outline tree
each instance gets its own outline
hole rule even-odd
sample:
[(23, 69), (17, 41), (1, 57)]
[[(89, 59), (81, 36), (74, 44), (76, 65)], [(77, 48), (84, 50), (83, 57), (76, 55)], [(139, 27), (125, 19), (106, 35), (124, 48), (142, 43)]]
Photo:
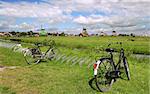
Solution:
[(130, 36), (134, 37), (136, 36), (132, 33), (131, 32)]
[(63, 32), (59, 35), (61, 36), (65, 36), (65, 33)]
[(26, 32), (22, 32), (21, 31), (20, 36), (26, 36), (28, 34)]
[(16, 35), (16, 32), (14, 31), (8, 33), (11, 33), (9, 34)]

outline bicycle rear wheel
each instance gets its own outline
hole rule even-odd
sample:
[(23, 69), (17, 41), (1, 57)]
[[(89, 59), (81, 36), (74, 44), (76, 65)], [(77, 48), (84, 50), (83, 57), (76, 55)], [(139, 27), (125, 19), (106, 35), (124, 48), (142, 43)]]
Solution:
[(101, 62), (97, 71), (97, 75), (95, 75), (95, 79), (96, 85), (99, 91), (104, 92), (109, 91), (110, 90), (112, 85), (114, 81), (114, 79), (112, 78), (110, 73), (113, 71), (114, 71), (114, 67), (112, 61), (111, 63), (110, 59), (106, 58), (102, 58), (104, 59), (101, 59)]
[(32, 53), (29, 49), (27, 50), (23, 53), (26, 63), (29, 64), (36, 63), (36, 64), (40, 62), (40, 58), (34, 55), (32, 55)]

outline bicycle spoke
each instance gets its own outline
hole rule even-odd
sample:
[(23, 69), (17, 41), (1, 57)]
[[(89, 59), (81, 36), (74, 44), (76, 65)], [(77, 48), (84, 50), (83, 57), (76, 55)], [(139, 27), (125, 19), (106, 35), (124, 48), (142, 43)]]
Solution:
[(105, 66), (105, 70), (106, 68), (106, 67), (104, 63), (101, 63)]

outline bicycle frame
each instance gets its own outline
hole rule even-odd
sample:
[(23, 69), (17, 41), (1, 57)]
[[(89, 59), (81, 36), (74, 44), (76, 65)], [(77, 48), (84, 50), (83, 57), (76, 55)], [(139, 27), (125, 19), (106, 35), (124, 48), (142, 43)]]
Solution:
[(40, 58), (43, 59), (50, 50), (54, 50), (53, 49), (50, 45), (46, 52), (42, 53), (41, 49), (39, 48), (42, 46), (36, 45), (37, 46), (36, 49), (37, 50), (41, 51), (40, 52)]
[(110, 52), (110, 59), (113, 64), (115, 68), (115, 70), (118, 70), (118, 67), (122, 60), (123, 60), (124, 56), (124, 49), (122, 47), (120, 51), (118, 63), (116, 65), (113, 59), (113, 54), (114, 53)]
[[(54, 50), (54, 46), (50, 45), (45, 45), (38, 43), (33, 45), (35, 46), (31, 48), (27, 48), (29, 49), (25, 51), (24, 54), (25, 59), (28, 64), (34, 63), (37, 64), (41, 61), (50, 60), (54, 57), (55, 53)], [(48, 46), (47, 50), (43, 52), (42, 53), (41, 47), (45, 47), (43, 46)]]

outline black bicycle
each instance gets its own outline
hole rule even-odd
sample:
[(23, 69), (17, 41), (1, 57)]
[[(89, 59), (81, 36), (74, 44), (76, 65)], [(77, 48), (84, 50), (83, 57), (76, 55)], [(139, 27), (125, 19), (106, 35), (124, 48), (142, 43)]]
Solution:
[[(119, 58), (119, 60), (117, 64), (115, 64), (113, 57), (113, 53), (115, 50), (111, 48), (107, 48), (106, 51), (107, 52), (110, 54), (110, 57), (108, 57), (100, 58), (99, 61), (98, 59), (94, 65), (94, 76), (96, 84), (96, 88), (97, 87), (99, 91), (104, 92), (105, 92), (111, 89), (111, 87), (118, 77), (119, 78), (123, 78), (123, 80), (125, 76), (129, 81), (130, 79), (130, 75), (129, 66), (127, 60), (127, 59), (124, 53), (124, 49), (121, 47)], [(119, 44), (123, 45), (122, 44), (121, 41)], [(107, 45), (109, 46), (112, 44)]]
[[(52, 60), (56, 54), (56, 51), (54, 51), (55, 49), (55, 45), (54, 47), (55, 43), (54, 41), (50, 41), (52, 42), (50, 44), (46, 44), (49, 42), (45, 41), (45, 43), (34, 43), (35, 47), (26, 49), (23, 53), (24, 55), (25, 61), (26, 59), (27, 64), (32, 64), (33, 63), (37, 64), (41, 62), (39, 61), (46, 60), (44, 59)], [(48, 49), (44, 52), (42, 52), (40, 48), (44, 46), (48, 46)]]

